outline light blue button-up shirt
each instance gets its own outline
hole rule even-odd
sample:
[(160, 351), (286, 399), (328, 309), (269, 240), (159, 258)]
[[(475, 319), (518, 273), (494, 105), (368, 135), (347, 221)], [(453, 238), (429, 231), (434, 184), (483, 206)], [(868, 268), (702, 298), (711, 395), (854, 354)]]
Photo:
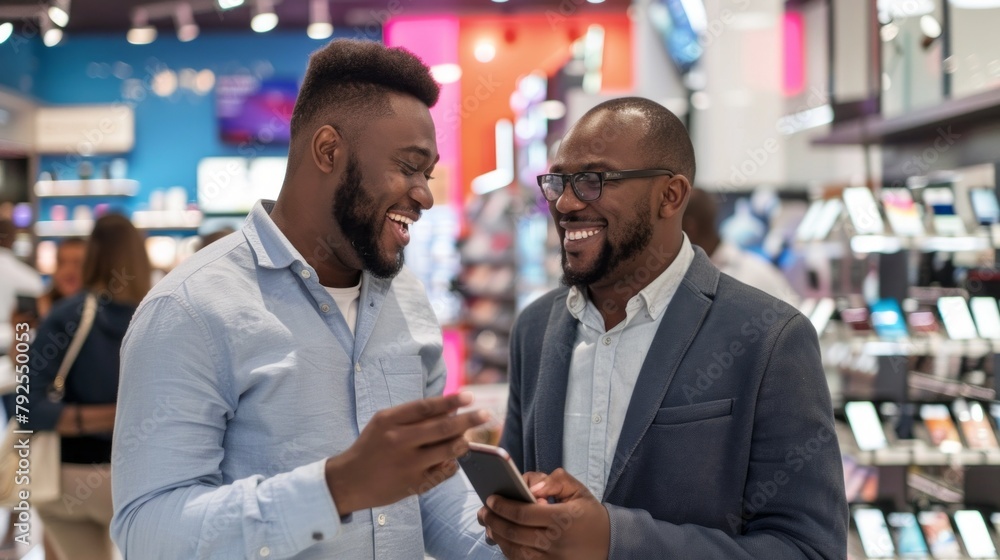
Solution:
[(569, 374), (564, 414), (563, 463), (567, 472), (586, 486), (596, 498), (602, 499), (628, 408), (639, 373), (666, 309), (680, 285), (694, 257), (694, 252), (685, 234), (679, 254), (667, 268), (626, 303), (626, 319), (606, 332), (603, 317), (584, 291), (572, 287), (567, 297), (567, 309), (579, 321)]
[(421, 559), (425, 549), (437, 558), (501, 557), (498, 547), (485, 545), (475, 514), (481, 503), (461, 474), (422, 495), (340, 519), (324, 478), (326, 458), (345, 452), (377, 410), (442, 392), (445, 380), (440, 330), (421, 284), (405, 269), (392, 282), (364, 274), (355, 337), (313, 269), (273, 223), (268, 214), (273, 203), (256, 204), (242, 230), (201, 250), (158, 283), (139, 307), (124, 341), (112, 467), (115, 514), (111, 533), (128, 560), (167, 559)]

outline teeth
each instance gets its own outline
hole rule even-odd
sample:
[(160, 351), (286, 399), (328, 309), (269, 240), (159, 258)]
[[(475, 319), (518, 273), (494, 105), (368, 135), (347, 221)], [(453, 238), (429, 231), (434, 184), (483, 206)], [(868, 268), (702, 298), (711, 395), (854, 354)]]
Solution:
[(601, 230), (579, 230), (577, 231), (568, 231), (566, 234), (566, 238), (570, 240), (579, 240), (587, 238), (597, 234)]
[(392, 213), (388, 213), (388, 218), (394, 221), (396, 221), (404, 224), (411, 225), (414, 223), (414, 220), (404, 216), (398, 214)]

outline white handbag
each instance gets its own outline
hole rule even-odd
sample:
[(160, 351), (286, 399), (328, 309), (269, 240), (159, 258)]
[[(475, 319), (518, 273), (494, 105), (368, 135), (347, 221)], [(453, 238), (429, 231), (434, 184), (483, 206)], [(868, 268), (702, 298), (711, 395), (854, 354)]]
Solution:
[[(11, 418), (7, 426), (0, 451), (0, 506), (10, 508), (24, 508), (58, 500), (61, 495), (61, 457), (60, 436), (54, 429), (32, 433), (23, 429), (15, 418)], [(97, 300), (93, 294), (87, 294), (80, 324), (61, 364), (51, 389), (45, 397), (57, 402), (63, 399), (66, 377), (91, 329), (97, 308)]]

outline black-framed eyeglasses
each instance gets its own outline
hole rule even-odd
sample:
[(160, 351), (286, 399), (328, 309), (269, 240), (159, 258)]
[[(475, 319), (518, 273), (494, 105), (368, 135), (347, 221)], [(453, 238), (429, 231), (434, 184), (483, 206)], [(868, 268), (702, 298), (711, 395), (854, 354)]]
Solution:
[(625, 179), (653, 177), (665, 175), (674, 176), (674, 172), (664, 169), (644, 169), (640, 170), (607, 171), (601, 172), (581, 172), (573, 174), (542, 174), (537, 177), (538, 184), (546, 200), (555, 201), (561, 196), (568, 180), (578, 200), (588, 202), (595, 201), (601, 197), (605, 181), (612, 181)]

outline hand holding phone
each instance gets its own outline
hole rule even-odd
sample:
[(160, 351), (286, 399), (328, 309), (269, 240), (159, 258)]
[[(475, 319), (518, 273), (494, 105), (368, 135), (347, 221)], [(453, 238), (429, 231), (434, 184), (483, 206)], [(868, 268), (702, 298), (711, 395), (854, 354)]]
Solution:
[(506, 451), (499, 447), (470, 442), (468, 453), (458, 458), (459, 464), (484, 504), (489, 496), (496, 494), (509, 499), (530, 503), (537, 503), (526, 484), (523, 477)]

